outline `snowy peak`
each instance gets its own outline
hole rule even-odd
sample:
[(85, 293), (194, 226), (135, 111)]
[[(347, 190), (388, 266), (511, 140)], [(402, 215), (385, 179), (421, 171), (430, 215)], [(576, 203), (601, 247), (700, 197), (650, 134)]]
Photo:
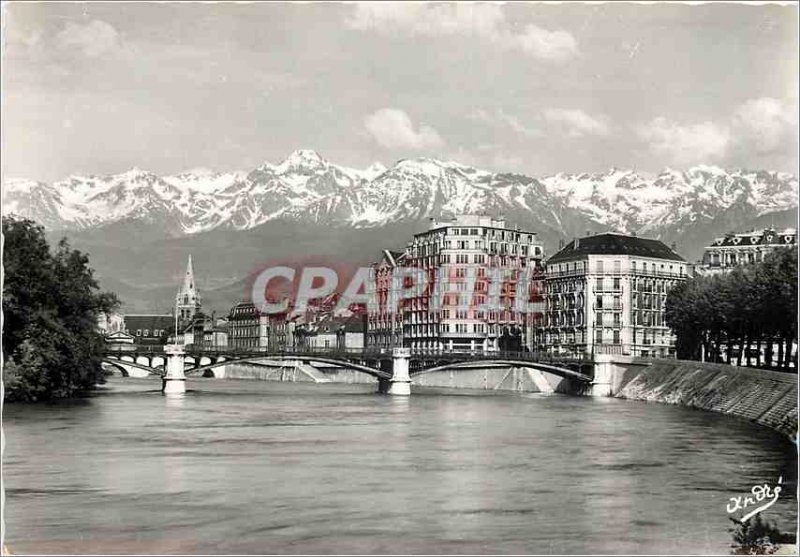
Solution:
[(456, 162), (427, 158), (403, 159), (387, 169), (378, 162), (362, 170), (331, 164), (315, 151), (304, 149), (295, 151), (279, 164), (266, 163), (249, 172), (217, 172), (201, 168), (165, 177), (137, 168), (111, 176), (74, 176), (51, 184), (19, 179), (6, 181), (3, 190), (4, 212), (31, 217), (51, 229), (84, 229), (129, 219), (161, 223), (176, 234), (192, 234), (217, 228), (248, 229), (276, 219), (365, 227), (465, 213), (503, 214), (535, 229), (546, 227), (557, 231), (592, 223), (626, 232), (652, 232), (707, 221), (732, 213), (756, 216), (797, 207), (798, 179), (786, 173), (723, 169), (705, 164), (681, 171), (668, 168), (654, 176), (638, 174), (635, 170), (613, 168), (606, 172), (573, 174), (561, 173), (539, 179), (514, 173), (493, 173)]
[(220, 192), (234, 183), (245, 178), (246, 174), (242, 172), (232, 172), (222, 173), (204, 168), (200, 168), (170, 176), (164, 176), (164, 181), (182, 191), (193, 193), (210, 194), (214, 194)]
[(361, 172), (361, 174), (365, 179), (371, 180), (377, 177), (388, 169), (388, 168), (379, 162), (375, 162)]
[(292, 172), (299, 172), (308, 171), (313, 172), (327, 168), (330, 164), (325, 160), (314, 150), (302, 149), (293, 152), (281, 163), (274, 168), (277, 174), (286, 174)]

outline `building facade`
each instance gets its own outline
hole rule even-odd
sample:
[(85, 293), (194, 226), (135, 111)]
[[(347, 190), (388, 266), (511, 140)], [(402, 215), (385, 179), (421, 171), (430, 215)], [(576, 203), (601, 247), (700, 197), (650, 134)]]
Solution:
[(354, 315), (346, 317), (335, 317), (331, 314), (322, 317), (310, 327), (306, 340), (306, 348), (313, 350), (335, 350), (358, 351), (365, 349), (365, 325), (363, 316)]
[(393, 272), (404, 265), (406, 258), (405, 252), (399, 251), (383, 250), (381, 259), (372, 265), (373, 280), (368, 286), (368, 292), (377, 302), (375, 309), (367, 313), (365, 343), (367, 348), (386, 351), (394, 347), (403, 346), (403, 313), (398, 311), (391, 311), (390, 301), (395, 294), (393, 290)]
[(543, 341), (547, 351), (560, 354), (603, 353), (648, 357), (675, 355), (675, 337), (664, 320), (665, 300), (670, 289), (687, 278), (687, 262), (661, 241), (617, 234), (602, 234), (573, 240), (547, 261), (544, 294), (546, 310)]
[[(504, 220), (475, 215), (461, 215), (452, 220), (442, 221), (432, 220), (429, 230), (414, 235), (401, 256), (385, 251), (383, 260), (376, 265), (376, 293), (380, 301), (392, 299), (391, 289), (406, 287), (392, 282), (389, 275), (396, 267), (411, 267), (424, 272), (432, 286), (416, 296), (403, 300), (396, 310), (399, 315), (386, 314), (384, 305), (369, 309), (367, 321), (367, 348), (386, 348), (401, 345), (418, 350), (480, 352), (495, 352), (501, 350), (501, 339), (512, 333), (526, 339), (529, 322), (528, 314), (515, 310), (518, 275), (541, 267), (544, 251), (536, 233), (508, 227)], [(487, 308), (491, 278), (499, 269), (506, 273), (499, 295), (500, 308)], [(389, 303), (389, 312), (396, 311)], [(402, 333), (397, 327), (402, 322)]]
[(228, 330), (228, 345), (232, 348), (252, 348), (267, 347), (270, 330), (270, 320), (268, 314), (262, 314), (252, 302), (239, 302), (230, 311), (227, 322)]
[(702, 262), (698, 269), (698, 273), (709, 274), (725, 272), (739, 265), (756, 263), (763, 261), (766, 255), (778, 249), (790, 248), (797, 249), (797, 231), (793, 228), (778, 230), (770, 228), (742, 233), (733, 233), (717, 238), (705, 249)]
[(218, 319), (215, 315), (209, 316), (202, 312), (198, 312), (185, 324), (179, 336), (179, 343), (189, 345), (223, 348), (228, 346), (228, 326), (227, 319), (223, 318)]

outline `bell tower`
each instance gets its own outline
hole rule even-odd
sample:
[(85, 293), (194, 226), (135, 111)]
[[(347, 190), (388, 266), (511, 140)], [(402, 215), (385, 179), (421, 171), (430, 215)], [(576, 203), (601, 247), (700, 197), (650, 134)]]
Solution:
[(183, 282), (177, 293), (176, 300), (176, 315), (179, 320), (190, 320), (201, 308), (201, 297), (196, 287), (193, 270), (192, 259), (191, 255), (189, 255), (187, 266)]

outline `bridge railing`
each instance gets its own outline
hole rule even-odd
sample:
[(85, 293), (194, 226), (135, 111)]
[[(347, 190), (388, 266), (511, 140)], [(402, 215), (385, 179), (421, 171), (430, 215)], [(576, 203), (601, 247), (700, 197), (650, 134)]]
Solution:
[[(272, 356), (301, 356), (305, 357), (317, 355), (331, 358), (364, 359), (387, 359), (392, 357), (392, 348), (351, 348), (329, 347), (271, 347), (267, 346), (251, 347), (233, 347), (225, 345), (197, 345), (189, 344), (184, 346), (187, 356), (194, 356), (203, 354), (232, 357), (239, 356), (245, 357), (262, 354), (266, 357)], [(481, 360), (509, 360), (539, 362), (582, 361), (591, 361), (592, 354), (555, 354), (538, 351), (511, 351), (503, 350), (491, 351), (460, 349), (452, 350), (447, 349), (409, 348), (409, 355), (414, 358)], [(117, 355), (128, 354), (132, 355), (147, 354), (158, 355), (165, 354), (163, 345), (139, 345), (127, 344), (106, 346), (106, 353)]]
[(164, 354), (164, 345), (147, 345), (125, 344), (108, 344), (105, 348), (105, 353), (122, 354), (128, 353), (147, 354)]

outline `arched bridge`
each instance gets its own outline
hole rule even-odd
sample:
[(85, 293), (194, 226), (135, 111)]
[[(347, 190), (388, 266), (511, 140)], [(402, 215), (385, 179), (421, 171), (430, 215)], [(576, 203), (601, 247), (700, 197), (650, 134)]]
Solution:
[(219, 367), (236, 363), (275, 361), (303, 362), (310, 365), (325, 364), (348, 369), (376, 377), (381, 391), (397, 394), (409, 394), (411, 378), (441, 371), (472, 370), (493, 367), (508, 367), (525, 368), (548, 373), (580, 383), (591, 383), (593, 366), (592, 359), (576, 357), (562, 358), (535, 352), (462, 352), (400, 348), (385, 350), (304, 349), (296, 350), (275, 350), (268, 347), (244, 348), (198, 345), (141, 346), (134, 345), (108, 346), (104, 362), (121, 370), (124, 364), (163, 376), (166, 385), (170, 379), (184, 381), (186, 375), (208, 373)]

